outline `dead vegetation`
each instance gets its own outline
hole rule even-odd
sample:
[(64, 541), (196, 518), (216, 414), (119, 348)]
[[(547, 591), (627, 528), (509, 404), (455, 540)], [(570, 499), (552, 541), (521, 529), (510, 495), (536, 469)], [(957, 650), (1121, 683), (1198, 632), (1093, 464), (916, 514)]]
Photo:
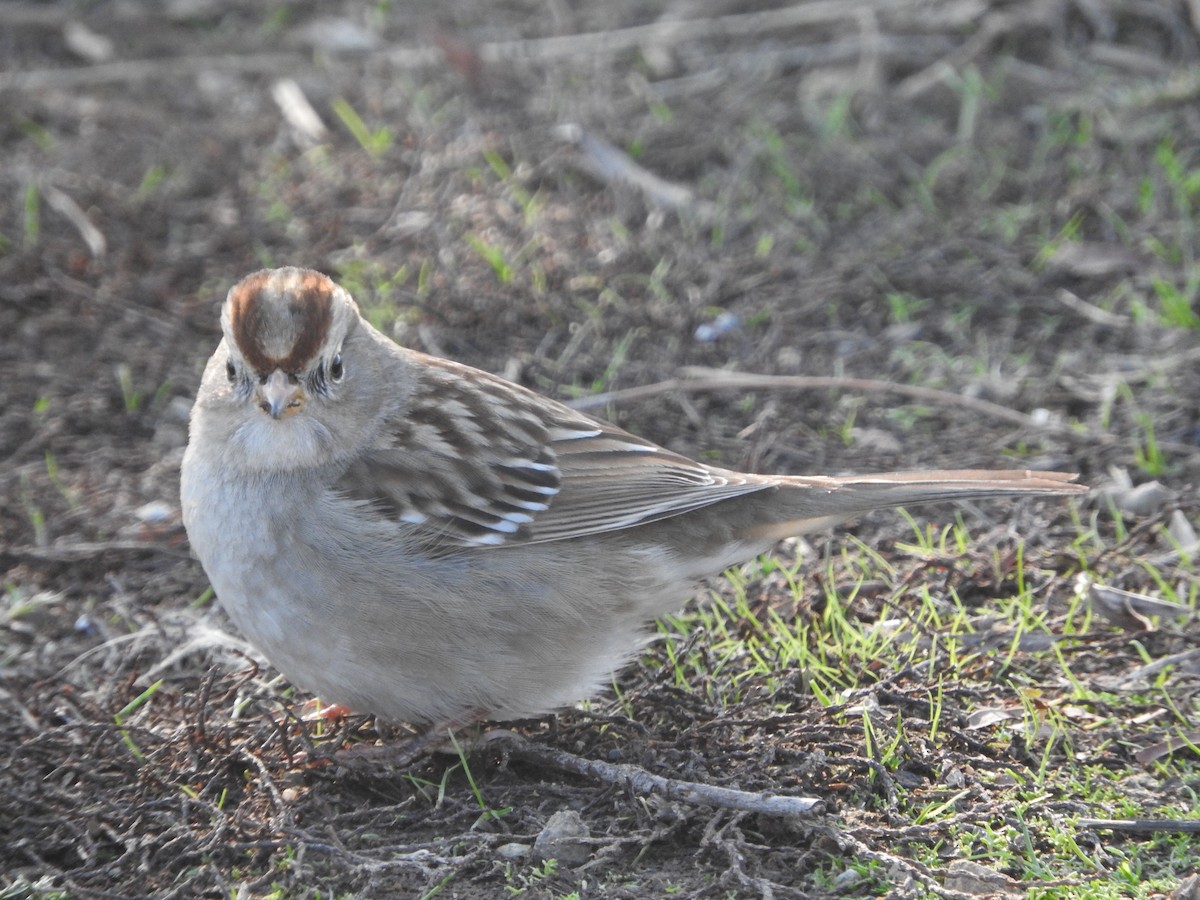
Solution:
[[(1196, 544), (1200, 151), (1200, 10), (1194, 2), (895, 0), (680, 6), (359, 2), (266, 5), (179, 0), (72, 7), (8, 2), (0, 11), (0, 358), (0, 568), (0, 707), (8, 727), (0, 747), (0, 897), (418, 897), (1195, 896), (1198, 686)], [(918, 521), (874, 515), (828, 542), (788, 546), (715, 586), (712, 601), (683, 616), (603, 701), (477, 744), (402, 760), (403, 730), (358, 719), (323, 726), (300, 720), (303, 703), (230, 634), (178, 525), (177, 480), (190, 400), (215, 339), (217, 303), (233, 280), (261, 265), (292, 263), (329, 270), (402, 342), (512, 376), (689, 454), (757, 470), (835, 472), (952, 464), (1074, 468), (1103, 490), (1089, 502), (926, 510)], [(768, 797), (819, 799), (819, 809), (779, 816)]]

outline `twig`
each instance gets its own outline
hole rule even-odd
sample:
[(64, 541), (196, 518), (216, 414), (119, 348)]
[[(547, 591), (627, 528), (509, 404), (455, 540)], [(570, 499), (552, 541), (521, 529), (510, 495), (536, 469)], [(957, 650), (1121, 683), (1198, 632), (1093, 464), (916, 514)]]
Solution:
[(50, 207), (66, 218), (76, 229), (87, 246), (92, 257), (98, 259), (106, 255), (107, 243), (103, 234), (89, 219), (81, 207), (66, 193), (49, 183), (43, 183), (40, 188), (42, 193)]
[(740, 50), (717, 54), (708, 58), (709, 68), (692, 73), (640, 85), (640, 89), (657, 99), (666, 100), (726, 88), (734, 77), (747, 78), (772, 76), (802, 68), (831, 67), (861, 60), (874, 60), (908, 65), (925, 63), (929, 58), (946, 54), (953, 45), (949, 38), (940, 35), (911, 37), (873, 36), (869, 38), (859, 35), (805, 45), (780, 47), (756, 46), (751, 50)]
[(779, 376), (759, 375), (696, 367), (686, 367), (680, 370), (681, 377), (652, 384), (588, 396), (568, 403), (575, 409), (586, 410), (604, 406), (610, 403), (639, 400), (665, 393), (679, 392), (692, 393), (725, 390), (790, 390), (794, 391), (837, 390), (895, 393), (933, 404), (962, 408), (1029, 428), (1041, 429), (1069, 435), (1076, 433), (1066, 425), (1050, 422), (1040, 422), (1029, 415), (988, 401), (930, 388), (871, 379), (830, 376)]
[[(749, 36), (793, 28), (850, 20), (866, 9), (877, 13), (914, 7), (914, 0), (815, 0), (774, 10), (684, 21), (665, 21), (619, 29), (535, 39), (485, 43), (478, 48), (478, 57), (484, 64), (520, 60), (547, 61), (612, 54), (640, 46), (644, 42), (676, 44), (703, 38)], [(257, 74), (281, 73), (312, 65), (308, 57), (298, 51), (268, 54), (211, 56), (174, 56), (164, 59), (129, 60), (85, 67), (6, 72), (0, 74), (0, 90), (34, 91), (49, 88), (63, 89), (197, 74), (212, 70), (228, 73)], [(437, 46), (405, 46), (390, 49), (385, 54), (388, 64), (406, 70), (438, 65), (446, 58)]]
[(1086, 319), (1096, 324), (1108, 327), (1128, 327), (1132, 321), (1130, 317), (1109, 312), (1084, 300), (1067, 289), (1063, 288), (1058, 290), (1054, 295), (1057, 300), (1069, 309), (1077, 313)]
[(289, 811), (291, 807), (284, 799), (281, 791), (267, 766), (261, 758), (244, 746), (237, 751), (237, 756), (249, 763), (256, 769), (259, 775), (260, 782), (272, 798), (276, 812), (285, 813)]
[(774, 33), (784, 29), (852, 20), (861, 12), (869, 10), (878, 13), (914, 7), (912, 0), (814, 0), (778, 9), (691, 20), (668, 19), (648, 24), (597, 32), (576, 34), (529, 40), (484, 44), (479, 49), (479, 57), (486, 63), (517, 59), (545, 61), (583, 56), (590, 58), (603, 53), (612, 53), (638, 47), (644, 43), (673, 44), (717, 37), (740, 37)]
[(1192, 103), (1200, 93), (1200, 71), (1190, 68), (1172, 74), (1164, 79), (1148, 79), (1130, 86), (1120, 86), (1103, 93), (1091, 90), (1056, 98), (1053, 103), (1055, 109), (1063, 112), (1080, 111), (1091, 113), (1131, 110), (1138, 112), (1144, 112), (1161, 105)]
[(1200, 730), (1193, 730), (1188, 732), (1169, 736), (1164, 740), (1144, 748), (1136, 753), (1134, 758), (1139, 764), (1150, 765), (1163, 757), (1171, 755), (1178, 751), (1185, 750), (1194, 751), (1200, 738)]
[(1030, 24), (1045, 15), (1040, 7), (1016, 12), (991, 13), (984, 17), (974, 30), (973, 34), (950, 54), (900, 82), (894, 89), (894, 93), (905, 100), (913, 100), (923, 95), (938, 84), (956, 79), (960, 71), (976, 59), (996, 41), (1008, 34), (1020, 25)]
[(1081, 828), (1096, 828), (1138, 834), (1171, 833), (1200, 834), (1200, 821), (1192, 820), (1161, 820), (1139, 819), (1124, 820), (1110, 819), (1079, 819), (1077, 825)]
[(303, 138), (310, 145), (323, 141), (328, 135), (328, 130), (318, 114), (297, 82), (289, 77), (277, 80), (272, 86), (271, 94), (285, 119)]
[(630, 764), (614, 764), (584, 758), (562, 751), (533, 744), (521, 735), (506, 731), (493, 731), (483, 737), (486, 742), (498, 741), (510, 757), (539, 766), (548, 766), (617, 786), (641, 795), (657, 794), (682, 802), (768, 815), (813, 818), (824, 813), (824, 802), (818, 798), (787, 796), (747, 791), (662, 777)]
[(702, 215), (710, 216), (716, 207), (709, 201), (697, 201), (693, 191), (684, 185), (667, 181), (639, 164), (622, 151), (604, 139), (587, 131), (577, 124), (567, 123), (556, 127), (556, 135), (562, 140), (578, 147), (589, 170), (606, 182), (623, 182), (641, 191), (652, 204), (668, 208), (693, 208)]
[(180, 559), (191, 559), (190, 553), (165, 544), (131, 540), (117, 540), (102, 542), (84, 542), (53, 545), (44, 547), (30, 546), (19, 546), (0, 549), (0, 559), (14, 559), (22, 561), (51, 562), (65, 563), (86, 561), (112, 553), (157, 553)]
[(1156, 675), (1164, 669), (1173, 666), (1181, 666), (1186, 664), (1195, 665), (1200, 654), (1200, 648), (1194, 648), (1166, 656), (1121, 675), (1116, 678), (1116, 683), (1123, 686), (1130, 684), (1134, 681)]
[[(193, 57), (173, 55), (166, 58), (131, 60), (81, 67), (0, 72), (0, 90), (14, 90), (35, 91), (49, 89), (89, 88), (102, 84), (124, 83), (177, 76), (191, 76), (208, 71), (221, 71), (227, 74), (262, 74), (294, 70), (308, 65), (304, 56), (297, 52), (272, 54), (204, 56)], [(436, 59), (436, 51), (430, 51), (428, 63)]]
[(883, 764), (870, 758), (858, 756), (844, 756), (842, 757), (831, 757), (829, 762), (835, 765), (839, 764), (853, 766), (861, 766), (870, 770), (878, 780), (880, 789), (883, 793), (887, 810), (896, 810), (899, 804), (898, 794), (894, 780)]
[[(701, 847), (714, 849), (723, 854), (727, 861), (727, 868), (718, 883), (724, 886), (729, 886), (731, 882), (736, 882), (736, 887), (753, 890), (763, 900), (773, 900), (776, 888), (784, 889), (784, 885), (779, 885), (767, 879), (750, 875), (745, 869), (744, 863), (746, 859), (746, 838), (738, 826), (745, 813), (734, 814), (728, 822), (723, 822), (723, 813), (717, 813), (706, 825), (701, 841)], [(732, 830), (734, 837), (728, 836)]]
[[(946, 888), (924, 865), (913, 860), (876, 850), (845, 829), (817, 825), (813, 837), (823, 835), (835, 843), (844, 854), (858, 860), (878, 863), (894, 889), (901, 886), (903, 877), (907, 876), (931, 894), (946, 900), (974, 900), (977, 896)], [(908, 890), (904, 895), (916, 895), (916, 891)]]

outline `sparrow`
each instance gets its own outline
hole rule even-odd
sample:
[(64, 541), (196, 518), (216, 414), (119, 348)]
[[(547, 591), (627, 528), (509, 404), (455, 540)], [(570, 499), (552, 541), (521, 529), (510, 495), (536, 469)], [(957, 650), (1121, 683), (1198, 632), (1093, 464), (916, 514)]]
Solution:
[(700, 463), (485, 371), (401, 347), (367, 323), (349, 293), (318, 271), (289, 267), (254, 272), (231, 287), (220, 314), (222, 339), (209, 360), (193, 407), (181, 476), (182, 513), (190, 543), (234, 625), (296, 686), (351, 710), (419, 725), (456, 725), (542, 716), (596, 693), (645, 645), (651, 621), (684, 605), (702, 579), (768, 550), (782, 538), (814, 532), (874, 508), (1007, 495), (1078, 494), (1086, 489), (1061, 472), (957, 470), (846, 476), (749, 474)]

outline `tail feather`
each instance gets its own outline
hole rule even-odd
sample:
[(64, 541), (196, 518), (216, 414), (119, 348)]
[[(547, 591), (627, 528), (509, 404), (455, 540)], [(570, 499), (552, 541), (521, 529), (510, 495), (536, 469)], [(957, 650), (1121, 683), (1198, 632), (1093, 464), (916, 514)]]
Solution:
[(765, 525), (755, 531), (759, 536), (781, 538), (819, 530), (851, 516), (871, 510), (954, 500), (1030, 494), (1076, 494), (1086, 492), (1088, 486), (1072, 483), (1078, 475), (1070, 473), (1033, 471), (955, 470), (934, 470), (917, 472), (897, 472), (858, 476), (791, 476), (778, 478), (780, 512), (786, 519)]

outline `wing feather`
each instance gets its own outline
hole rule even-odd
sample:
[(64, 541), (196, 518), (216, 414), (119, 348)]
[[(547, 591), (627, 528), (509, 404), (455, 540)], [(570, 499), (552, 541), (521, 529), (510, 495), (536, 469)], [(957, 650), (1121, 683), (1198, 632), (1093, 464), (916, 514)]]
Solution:
[(383, 513), (418, 530), (433, 544), (446, 549), (561, 540), (623, 529), (666, 518), (770, 486), (769, 480), (707, 467), (483, 372), (442, 359), (415, 354), (420, 379), (401, 415), (387, 421), (376, 444), (358, 458), (336, 486), (346, 495), (372, 504)]

